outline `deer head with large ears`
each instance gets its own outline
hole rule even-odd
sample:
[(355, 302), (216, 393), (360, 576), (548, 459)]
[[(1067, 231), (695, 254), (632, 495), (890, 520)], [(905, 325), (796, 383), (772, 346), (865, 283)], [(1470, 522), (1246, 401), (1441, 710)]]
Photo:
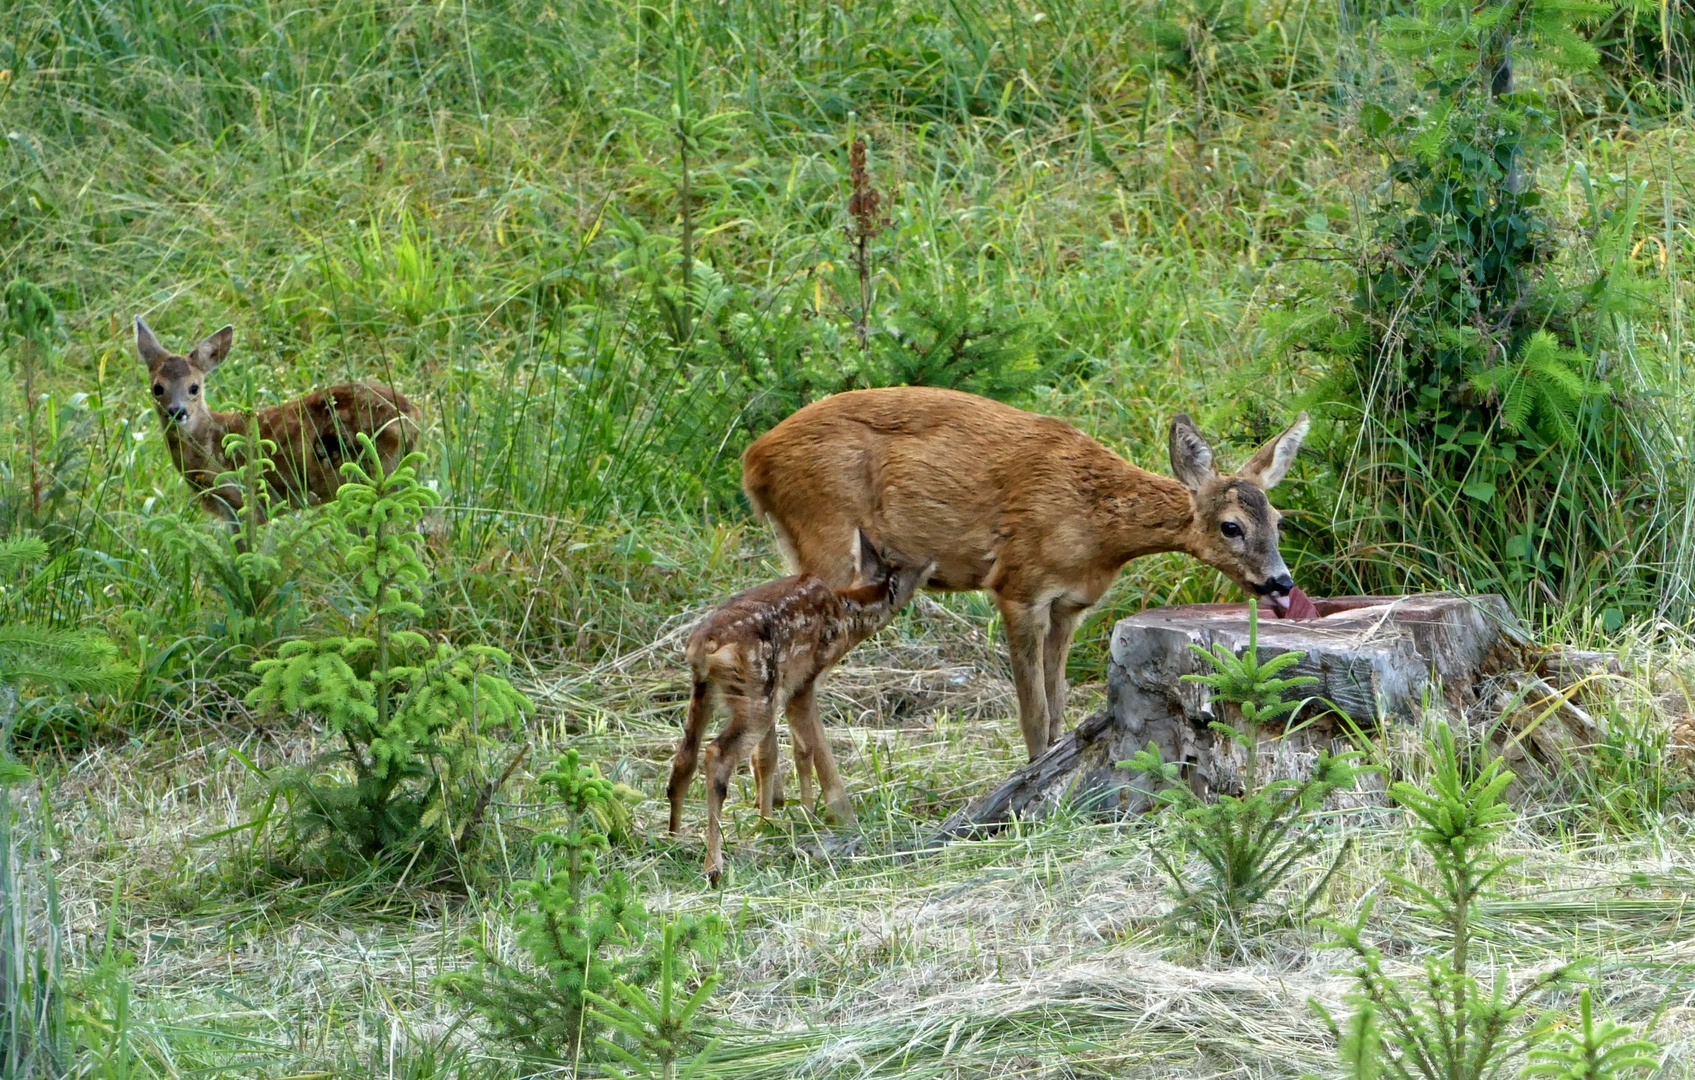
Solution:
[(1196, 557), (1221, 571), (1242, 587), (1264, 597), (1280, 609), (1285, 608), (1294, 583), (1278, 548), (1281, 516), (1264, 494), (1285, 477), (1310, 426), (1308, 415), (1302, 411), (1291, 426), (1265, 444), (1233, 475), (1218, 473), (1212, 449), (1188, 415), (1179, 413), (1170, 423), (1170, 457), (1174, 475), (1190, 490), (1194, 508), (1188, 550)]
[(205, 378), (227, 358), (233, 339), (233, 327), (227, 325), (201, 341), (186, 354), (174, 354), (165, 349), (140, 316), (135, 319), (137, 350), (148, 371), (155, 408), (163, 424), (176, 426), (192, 437), (198, 437), (210, 419), (210, 412), (205, 402)]

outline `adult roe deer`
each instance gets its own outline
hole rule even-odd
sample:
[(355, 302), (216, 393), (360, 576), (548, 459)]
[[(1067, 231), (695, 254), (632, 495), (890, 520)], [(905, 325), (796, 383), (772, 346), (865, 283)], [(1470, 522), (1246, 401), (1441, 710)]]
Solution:
[(812, 805), (814, 769), (831, 815), (850, 824), (854, 816), (819, 720), (815, 693), (817, 680), (855, 646), (888, 623), (935, 568), (934, 558), (921, 564), (878, 550), (861, 530), (855, 529), (850, 554), (852, 585), (836, 590), (815, 575), (800, 575), (769, 582), (734, 596), (705, 617), (692, 633), (686, 651), (694, 680), (684, 734), (678, 743), (668, 787), (670, 833), (679, 831), (683, 801), (697, 765), (704, 726), (718, 705), (727, 707), (732, 716), (716, 739), (706, 747), (704, 767), (708, 812), (706, 874), (715, 886), (723, 869), (720, 809), (738, 765), (751, 748), (760, 815), (770, 816), (780, 787), (775, 719), (778, 708), (786, 710), (803, 806)]
[(789, 567), (840, 586), (852, 572), (834, 539), (862, 526), (876, 543), (938, 553), (938, 566), (925, 584), (938, 590), (992, 590), (1006, 629), (1024, 739), (1030, 759), (1038, 758), (1060, 735), (1066, 691), (1065, 665), (1078, 619), (1105, 594), (1121, 566), (1140, 555), (1184, 551), (1282, 608), (1294, 584), (1279, 551), (1279, 515), (1264, 495), (1286, 475), (1309, 425), (1306, 413), (1265, 445), (1234, 476), (1217, 473), (1211, 448), (1187, 415), (1179, 414), (1170, 425), (1171, 479), (1137, 468), (1066, 422), (951, 389), (905, 387), (844, 392), (805, 406), (749, 446), (743, 454), (743, 488), (756, 515), (770, 521)]
[(149, 373), (153, 400), (173, 462), (206, 508), (234, 524), (244, 501), (239, 486), (218, 483), (218, 477), (233, 470), (222, 444), (231, 431), (271, 441), (277, 448), (269, 454), (274, 466), (262, 478), (273, 500), (306, 505), (332, 500), (342, 483), (340, 464), (359, 459), (358, 433), (371, 436), (384, 470), (392, 470), (415, 439), (420, 412), (410, 400), (385, 384), (361, 382), (340, 384), (254, 413), (256, 431), (248, 433), (245, 413), (211, 411), (205, 402), (205, 379), (227, 358), (233, 339), (233, 326), (224, 326), (182, 355), (167, 351), (139, 315), (135, 321), (137, 350)]

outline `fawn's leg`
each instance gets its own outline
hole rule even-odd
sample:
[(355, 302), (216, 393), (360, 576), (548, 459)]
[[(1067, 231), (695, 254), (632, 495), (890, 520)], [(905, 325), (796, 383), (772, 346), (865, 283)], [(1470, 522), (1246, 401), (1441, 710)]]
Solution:
[(795, 711), (791, 701), (790, 724), (805, 731), (805, 738), (810, 750), (826, 809), (833, 820), (842, 825), (855, 825), (856, 817), (840, 776), (819, 715), (816, 700), (815, 684), (809, 684), (792, 699), (800, 701), (804, 707), (800, 712)]
[(676, 747), (667, 793), (670, 806), (669, 831), (674, 836), (680, 831), (683, 801), (698, 764), (701, 737), (711, 712), (709, 693), (711, 684), (702, 680), (695, 680), (683, 733)]
[(769, 818), (777, 804), (777, 797), (780, 791), (780, 759), (777, 733), (772, 709), (773, 722), (768, 726), (763, 736), (754, 746), (752, 760), (759, 811), (762, 818)]
[(1049, 723), (1047, 716), (1046, 681), (1044, 675), (1044, 646), (1050, 623), (1050, 607), (1027, 604), (997, 596), (997, 603), (1001, 611), (1009, 645), (1009, 654), (1019, 706), (1019, 720), (1029, 759), (1033, 761), (1048, 750)]
[(802, 808), (810, 813), (815, 804), (814, 776), (816, 747), (814, 731), (807, 721), (809, 717), (815, 716), (816, 707), (813, 688), (810, 684), (791, 696), (786, 706), (786, 713), (791, 733), (791, 743), (799, 789), (799, 797)]
[(722, 842), (720, 822), (721, 808), (737, 766), (753, 740), (763, 738), (763, 729), (770, 726), (770, 702), (752, 702), (745, 697), (735, 696), (727, 700), (732, 714), (730, 721), (716, 739), (705, 748), (704, 763), (708, 809), (706, 873), (712, 885), (716, 887), (723, 870)]

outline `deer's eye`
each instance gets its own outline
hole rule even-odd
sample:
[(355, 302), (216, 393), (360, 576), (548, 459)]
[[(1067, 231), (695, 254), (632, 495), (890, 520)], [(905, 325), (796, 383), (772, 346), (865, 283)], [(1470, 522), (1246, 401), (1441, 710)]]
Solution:
[(1233, 521), (1226, 521), (1221, 523), (1220, 529), (1223, 536), (1233, 539), (1241, 538), (1243, 534), (1243, 530), (1239, 524)]
[(154, 396), (159, 397), (163, 395), (164, 389), (162, 385), (155, 383), (152, 388), (152, 392)]
[(198, 384), (191, 384), (189, 391), (190, 396), (194, 396), (198, 394), (200, 388)]

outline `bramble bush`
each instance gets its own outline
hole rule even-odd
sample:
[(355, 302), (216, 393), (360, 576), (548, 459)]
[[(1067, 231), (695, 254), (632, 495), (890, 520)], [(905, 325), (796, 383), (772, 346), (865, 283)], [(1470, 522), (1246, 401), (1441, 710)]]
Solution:
[(1281, 329), (1324, 373), (1307, 395), (1320, 423), (1311, 444), (1329, 480), (1314, 484), (1306, 500), (1325, 528), (1298, 538), (1331, 563), (1349, 588), (1393, 592), (1454, 586), (1505, 593), (1524, 613), (1557, 612), (1570, 600), (1595, 610), (1609, 629), (1662, 603), (1654, 525), (1663, 486), (1649, 478), (1654, 454), (1633, 406), (1616, 338), (1631, 301), (1626, 260), (1598, 257), (1628, 241), (1635, 218), (1632, 201), (1591, 214), (1597, 266), (1588, 281), (1570, 283), (1555, 272), (1557, 223), (1536, 183), (1537, 170), (1558, 135), (1551, 107), (1537, 90), (1517, 86), (1514, 74), (1527, 66), (1542, 74), (1590, 70), (1597, 54), (1577, 28), (1612, 5), (1581, 0), (1501, 0), (1475, 7), (1452, 0), (1426, 0), (1384, 24), (1384, 40), (1409, 66), (1422, 96), (1403, 100), (1390, 82), (1360, 109), (1357, 128), (1366, 151), (1388, 163), (1350, 298), (1330, 311), (1298, 313)]

